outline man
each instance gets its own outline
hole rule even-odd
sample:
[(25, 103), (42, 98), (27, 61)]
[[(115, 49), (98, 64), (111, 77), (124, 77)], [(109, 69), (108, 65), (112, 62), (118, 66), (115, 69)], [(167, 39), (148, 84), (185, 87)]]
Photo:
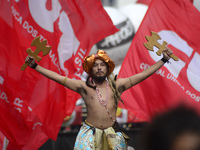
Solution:
[(127, 141), (128, 137), (120, 131), (116, 119), (116, 112), (119, 99), (120, 101), (120, 96), (123, 92), (142, 81), (154, 73), (168, 61), (172, 52), (169, 48), (166, 48), (163, 53), (163, 58), (159, 61), (147, 69), (140, 73), (127, 78), (123, 78), (119, 79), (108, 77), (113, 72), (115, 65), (105, 51), (99, 50), (97, 53), (87, 57), (84, 59), (83, 66), (84, 71), (88, 73), (89, 76), (86, 82), (81, 80), (74, 80), (60, 75), (56, 73), (46, 69), (36, 64), (33, 58), (29, 56), (25, 60), (27, 63), (30, 62), (29, 66), (33, 68), (37, 71), (50, 79), (55, 81), (80, 94), (84, 100), (87, 108), (87, 118), (85, 122), (81, 128), (76, 140), (74, 149), (104, 149), (102, 150), (111, 149), (121, 149), (119, 150), (127, 149)]

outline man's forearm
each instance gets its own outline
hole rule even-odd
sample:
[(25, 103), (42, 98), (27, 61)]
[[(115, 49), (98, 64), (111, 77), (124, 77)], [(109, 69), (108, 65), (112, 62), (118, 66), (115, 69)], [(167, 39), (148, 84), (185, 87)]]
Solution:
[(35, 68), (35, 70), (46, 77), (59, 83), (63, 82), (62, 81), (62, 78), (61, 80), (62, 76), (57, 73), (47, 69), (39, 65), (38, 64)]
[(148, 68), (142, 72), (146, 77), (144, 78), (147, 78), (153, 74), (165, 64), (166, 63), (162, 60), (160, 60), (153, 65)]

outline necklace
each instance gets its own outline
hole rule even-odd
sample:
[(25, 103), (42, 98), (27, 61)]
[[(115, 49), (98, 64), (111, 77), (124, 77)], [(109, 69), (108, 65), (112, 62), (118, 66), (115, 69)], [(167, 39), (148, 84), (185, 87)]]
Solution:
[(96, 90), (98, 98), (98, 99), (100, 103), (101, 104), (105, 106), (107, 105), (108, 101), (108, 80), (106, 83), (107, 95), (105, 100), (104, 100), (102, 95), (97, 87), (96, 86)]
[[(105, 100), (104, 100), (102, 95), (97, 87), (96, 86), (96, 90), (98, 98), (98, 99), (101, 105), (105, 106), (106, 109), (109, 116), (112, 120), (113, 122), (117, 121), (113, 119), (107, 107), (108, 101), (108, 95), (109, 93), (108, 88), (109, 84), (107, 80), (106, 79), (106, 83), (107, 95)], [(96, 85), (95, 82), (94, 84)]]

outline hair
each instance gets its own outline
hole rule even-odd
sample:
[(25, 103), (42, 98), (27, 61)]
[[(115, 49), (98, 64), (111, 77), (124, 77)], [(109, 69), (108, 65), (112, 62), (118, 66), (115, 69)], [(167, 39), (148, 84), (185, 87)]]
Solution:
[(118, 106), (118, 102), (119, 100), (123, 103), (124, 103), (122, 99), (120, 98), (121, 94), (120, 95), (118, 88), (117, 90), (116, 85), (117, 75), (114, 75), (113, 73), (111, 74), (112, 76), (111, 78), (109, 75), (108, 80), (108, 81), (114, 95), (114, 97), (116, 108)]
[(185, 133), (191, 133), (200, 137), (200, 117), (198, 113), (196, 112), (191, 108), (181, 105), (165, 113), (160, 114), (154, 117), (151, 123), (146, 126), (142, 132), (140, 141), (140, 145), (142, 148), (142, 150), (171, 150), (172, 147), (176, 138), (180, 136)]

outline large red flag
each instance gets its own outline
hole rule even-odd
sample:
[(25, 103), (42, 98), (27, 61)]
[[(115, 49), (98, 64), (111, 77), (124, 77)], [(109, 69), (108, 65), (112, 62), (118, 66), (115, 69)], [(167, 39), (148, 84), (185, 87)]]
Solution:
[[(180, 103), (186, 103), (187, 105), (191, 105), (200, 110), (200, 41), (200, 12), (194, 7), (190, 1), (186, 0), (153, 0), (140, 27), (135, 36), (128, 52), (125, 58), (118, 77), (128, 77), (140, 72), (157, 62), (163, 56), (157, 56), (156, 53), (157, 49), (155, 48), (154, 52), (148, 50), (142, 45), (148, 41), (144, 38), (147, 35), (151, 36), (150, 30), (158, 33), (163, 40), (168, 42), (168, 47), (172, 49), (175, 55), (179, 57), (179, 61), (170, 60), (171, 63), (167, 63), (153, 75), (147, 79), (123, 93), (122, 96), (126, 109), (130, 110), (139, 118), (147, 121), (155, 114), (170, 108)], [(161, 40), (157, 42), (163, 43)]]
[(82, 59), (88, 54), (91, 47), (96, 43), (107, 36), (116, 32), (116, 28), (102, 6), (100, 0), (89, 0), (85, 1), (75, 0), (49, 0), (45, 1), (37, 0), (0, 0), (0, 87), (0, 129), (3, 133), (16, 148), (21, 149), (36, 149), (42, 145), (48, 138), (56, 139), (59, 130), (64, 118), (72, 113), (75, 107), (75, 103), (79, 96), (71, 91), (56, 83), (46, 78), (35, 71), (28, 67), (24, 72), (20, 70), (27, 55), (26, 51), (29, 47), (34, 51), (35, 47), (31, 47), (31, 43), (34, 38), (39, 36), (41, 40), (47, 39), (47, 44), (52, 46), (51, 50), (47, 56), (42, 57), (43, 51), (39, 54), (42, 58), (39, 64), (62, 75), (79, 80), (82, 73)]

